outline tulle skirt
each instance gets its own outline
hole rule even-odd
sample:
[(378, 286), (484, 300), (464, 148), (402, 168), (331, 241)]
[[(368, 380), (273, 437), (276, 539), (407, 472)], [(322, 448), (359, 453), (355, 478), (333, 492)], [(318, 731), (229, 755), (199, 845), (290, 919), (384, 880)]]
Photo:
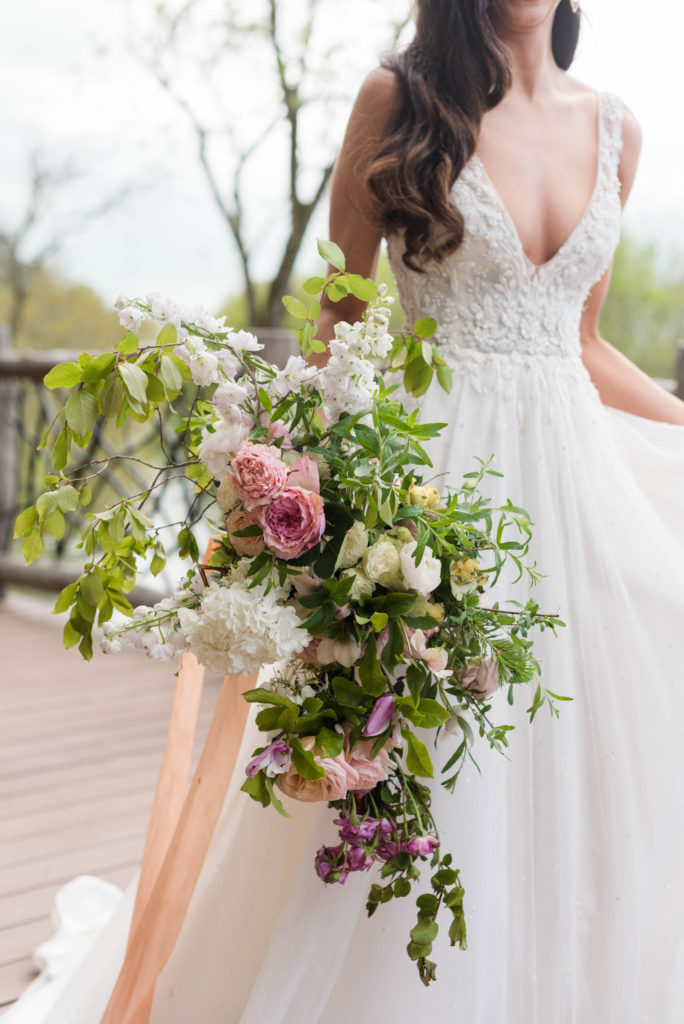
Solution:
[[(414, 897), (392, 901), (367, 920), (364, 904), (373, 873), (350, 877), (344, 886), (324, 886), (313, 873), (314, 851), (335, 835), (327, 807), (288, 804), (289, 822), (240, 794), (243, 767), (258, 739), (251, 713), (235, 775), (179, 941), (157, 984), (151, 1024), (339, 1024), (427, 1019), (447, 1024), (680, 1024), (684, 1017), (684, 587), (684, 428), (647, 421), (603, 406), (578, 356), (529, 358), (464, 352), (454, 359), (454, 388), (449, 396), (434, 386), (422, 400), (422, 419), (449, 424), (430, 448), (435, 485), (458, 481), (476, 456), (493, 456), (505, 479), (488, 478), (486, 488), (496, 502), (507, 497), (528, 510), (535, 524), (531, 556), (545, 575), (533, 592), (543, 610), (560, 614), (567, 628), (537, 637), (536, 650), (548, 689), (572, 697), (557, 719), (542, 710), (530, 728), (526, 711), (533, 693), (520, 688), (513, 708), (497, 695), (496, 718), (516, 726), (505, 758), (478, 740), (473, 751), (481, 769), (466, 768), (453, 797), (435, 782), (433, 803), (445, 848), (453, 851), (466, 891), (469, 950), (451, 949), (444, 934), (435, 943), (438, 981), (426, 990), (404, 950), (415, 917)], [(56, 983), (19, 1002), (6, 1018), (9, 1024), (96, 1024), (106, 1004), (123, 956), (133, 887), (106, 927), (100, 930), (87, 954)], [(525, 601), (528, 589), (520, 583), (510, 595)]]

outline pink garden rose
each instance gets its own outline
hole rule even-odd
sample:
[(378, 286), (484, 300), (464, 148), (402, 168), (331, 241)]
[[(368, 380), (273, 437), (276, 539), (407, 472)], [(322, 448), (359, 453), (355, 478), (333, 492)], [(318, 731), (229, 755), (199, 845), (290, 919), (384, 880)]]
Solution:
[(238, 555), (251, 557), (259, 554), (264, 548), (265, 544), (262, 536), (236, 537), (235, 534), (254, 525), (253, 521), (242, 509), (236, 508), (226, 517), (225, 525), (231, 545)]
[(308, 736), (301, 739), (304, 749), (312, 752), (317, 764), (325, 771), (325, 776), (319, 780), (311, 781), (306, 780), (296, 772), (292, 766), (284, 773), (277, 776), (276, 784), (286, 795), (303, 802), (333, 801), (344, 798), (348, 791), (359, 787), (359, 775), (352, 763), (348, 762), (343, 753), (335, 757), (323, 757), (315, 742), (316, 737)]
[(493, 659), (486, 659), (480, 664), (461, 670), (459, 677), (461, 683), (473, 692), (473, 696), (483, 699), (492, 695), (499, 689), (499, 684), (496, 664)]
[(273, 446), (246, 442), (233, 458), (229, 478), (233, 484), (236, 492), (248, 510), (255, 509), (268, 503), (282, 491), (287, 482), (287, 467), (282, 461), (279, 449)]
[(288, 486), (298, 486), (302, 488), (320, 493), (320, 481), (318, 465), (310, 456), (303, 456), (290, 467), (288, 477)]
[(264, 532), (264, 539), (267, 546), (277, 557), (287, 560), (297, 558), (316, 545), (322, 536), (325, 525), (324, 503), (320, 495), (315, 492), (296, 486), (283, 488), (265, 507), (256, 510), (256, 517)]

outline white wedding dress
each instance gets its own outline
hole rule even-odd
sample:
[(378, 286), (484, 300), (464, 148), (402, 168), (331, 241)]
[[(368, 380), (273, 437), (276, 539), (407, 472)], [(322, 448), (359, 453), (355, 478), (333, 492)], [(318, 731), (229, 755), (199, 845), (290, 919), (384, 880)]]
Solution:
[[(505, 480), (489, 479), (492, 495), (527, 507), (535, 524), (533, 556), (546, 576), (535, 590), (540, 606), (567, 621), (559, 636), (541, 635), (536, 647), (548, 688), (571, 697), (557, 721), (543, 711), (529, 728), (525, 711), (532, 695), (522, 690), (513, 709), (497, 696), (497, 716), (516, 725), (508, 759), (479, 745), (480, 773), (467, 771), (453, 797), (434, 784), (434, 805), (445, 848), (453, 850), (466, 890), (470, 948), (463, 952), (437, 941), (438, 981), (425, 990), (404, 951), (415, 908), (413, 897), (381, 907), (370, 922), (363, 906), (372, 875), (353, 875), (344, 887), (322, 885), (313, 872), (314, 849), (335, 835), (326, 806), (292, 806), (293, 819), (287, 822), (241, 795), (242, 769), (258, 739), (250, 717), (236, 773), (179, 941), (156, 987), (152, 1024), (408, 1024), (419, 1019), (451, 1024), (682, 1024), (684, 1006), (684, 428), (648, 421), (603, 406), (580, 357), (579, 324), (585, 298), (610, 264), (620, 231), (621, 101), (611, 93), (600, 94), (600, 156), (596, 188), (582, 219), (552, 260), (537, 267), (526, 257), (513, 223), (476, 156), (470, 161), (454, 186), (454, 199), (466, 217), (466, 241), (454, 255), (421, 277), (403, 266), (401, 236), (389, 240), (389, 252), (407, 321), (429, 314), (439, 319), (439, 349), (455, 371), (451, 395), (433, 386), (422, 401), (423, 419), (449, 423), (431, 449), (438, 484), (473, 468), (472, 457), (494, 455)], [(97, 1024), (120, 967), (132, 897), (130, 892), (82, 958), (54, 982), (29, 992), (5, 1018), (7, 1024)]]

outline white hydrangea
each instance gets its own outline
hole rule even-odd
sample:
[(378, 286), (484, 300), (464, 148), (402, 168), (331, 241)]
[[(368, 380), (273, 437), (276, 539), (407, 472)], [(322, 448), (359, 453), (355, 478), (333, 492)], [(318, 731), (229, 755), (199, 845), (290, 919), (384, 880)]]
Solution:
[(320, 372), (317, 367), (309, 365), (301, 355), (290, 355), (284, 368), (278, 372), (268, 386), (270, 392), (274, 392), (282, 398), (291, 391), (299, 390), (303, 384), (310, 380)]
[(219, 507), (224, 513), (230, 512), (239, 502), (239, 498), (231, 480), (227, 478), (221, 481), (216, 493), (216, 500)]
[(226, 585), (212, 580), (202, 596), (200, 607), (196, 609), (180, 608), (179, 621), (189, 650), (211, 671), (221, 674), (241, 675), (256, 672), (263, 665), (272, 664), (291, 657), (305, 647), (310, 639), (293, 607), (281, 603), (282, 591), (275, 589), (266, 593), (264, 584), (249, 588), (235, 579)]
[(230, 466), (230, 462), (232, 458), (250, 436), (253, 425), (252, 417), (237, 406), (233, 406), (226, 417), (214, 424), (215, 429), (211, 433), (207, 428), (203, 433), (198, 453), (200, 461), (206, 466), (215, 478), (220, 480), (226, 477)]

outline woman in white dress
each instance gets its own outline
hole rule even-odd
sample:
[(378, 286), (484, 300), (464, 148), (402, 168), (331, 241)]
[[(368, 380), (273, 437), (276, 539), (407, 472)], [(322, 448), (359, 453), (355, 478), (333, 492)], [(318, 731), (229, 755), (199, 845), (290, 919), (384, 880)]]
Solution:
[[(680, 1024), (684, 1017), (684, 786), (684, 633), (684, 404), (666, 393), (600, 337), (598, 327), (624, 204), (636, 173), (640, 128), (617, 96), (596, 92), (568, 75), (581, 17), (567, 0), (418, 0), (416, 41), (367, 77), (356, 102), (334, 177), (330, 235), (346, 250), (350, 270), (372, 276), (384, 233), (407, 321), (429, 314), (439, 319), (439, 348), (455, 372), (450, 396), (433, 387), (422, 401), (423, 418), (449, 423), (431, 450), (436, 472), (457, 481), (475, 456), (493, 454), (505, 477), (496, 496), (507, 495), (530, 511), (535, 525), (534, 555), (546, 575), (536, 591), (540, 605), (568, 622), (558, 639), (544, 634), (537, 648), (548, 688), (573, 697), (557, 721), (542, 715), (528, 728), (524, 705), (499, 707), (500, 719), (517, 724), (508, 759), (480, 748), (481, 773), (463, 777), (453, 798), (435, 784), (435, 813), (465, 883), (470, 947), (462, 953), (437, 942), (438, 981), (425, 990), (403, 950), (414, 913), (413, 900), (395, 901), (367, 920), (364, 905), (370, 877), (351, 877), (345, 886), (323, 886), (313, 872), (313, 852), (331, 833), (327, 807), (293, 806), (291, 822), (264, 811), (239, 792), (243, 768), (257, 740), (251, 714), (228, 796), (177, 944), (156, 985), (150, 1020), (155, 1024), (329, 1024), (427, 1020), (448, 1024)], [(7, 1024), (97, 1024), (103, 1013), (123, 957), (131, 893), (85, 956), (59, 983), (19, 1001)], [(321, 313), (320, 336), (331, 337), (334, 320), (357, 318), (362, 308), (353, 299)], [(147, 1016), (129, 1012), (115, 1024), (139, 1024)]]

